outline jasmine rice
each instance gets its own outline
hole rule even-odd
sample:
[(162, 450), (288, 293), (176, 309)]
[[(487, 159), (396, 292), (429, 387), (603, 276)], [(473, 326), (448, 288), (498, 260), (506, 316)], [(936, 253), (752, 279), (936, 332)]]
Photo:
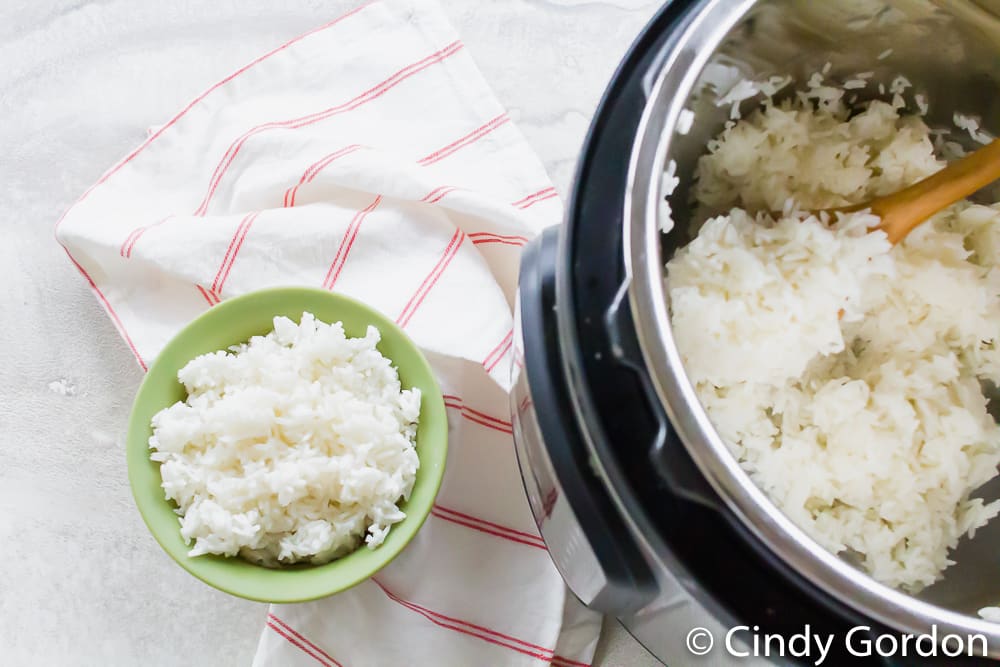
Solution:
[(397, 504), (410, 496), (419, 464), (415, 444), (421, 397), (418, 389), (402, 389), (396, 369), (376, 348), (381, 336), (374, 326), (361, 338), (347, 338), (341, 323), (327, 324), (304, 312), (299, 324), (285, 317), (274, 317), (272, 332), (226, 350), (196, 357), (177, 373), (189, 396), (154, 416), (150, 458), (159, 462), (165, 496), (177, 504), (182, 537), (192, 546), (189, 555), (216, 554), (239, 556), (270, 567), (298, 562), (323, 563), (355, 550), (364, 542), (371, 549), (381, 544), (392, 526), (406, 517)]
[[(809, 211), (858, 203), (896, 191), (942, 168), (930, 131), (920, 116), (907, 114), (900, 102), (871, 101), (860, 109), (848, 109), (841, 90), (815, 81), (783, 104), (770, 101), (721, 132), (698, 163), (695, 193), (702, 225), (694, 241), (677, 252), (666, 267), (673, 331), (689, 377), (718, 431), (749, 475), (792, 520), (830, 551), (849, 555), (878, 581), (913, 592), (933, 583), (951, 563), (948, 550), (1000, 512), (1000, 501), (986, 503), (974, 497), (977, 488), (996, 475), (1000, 456), (1000, 429), (988, 412), (980, 381), (1000, 382), (1000, 270), (1000, 205), (956, 204), (921, 225), (901, 244), (893, 248), (869, 211), (818, 217)], [(894, 99), (909, 83), (901, 79), (895, 83)]]

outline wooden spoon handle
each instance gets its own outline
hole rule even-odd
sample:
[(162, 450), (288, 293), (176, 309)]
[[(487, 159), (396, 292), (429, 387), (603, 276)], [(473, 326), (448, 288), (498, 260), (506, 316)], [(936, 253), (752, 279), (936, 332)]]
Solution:
[(872, 201), (870, 205), (873, 212), (883, 218), (880, 226), (886, 233), (891, 243), (895, 244), (902, 240), (911, 230), (932, 215), (1000, 178), (1000, 138), (968, 155), (947, 165), (944, 169), (896, 193)]

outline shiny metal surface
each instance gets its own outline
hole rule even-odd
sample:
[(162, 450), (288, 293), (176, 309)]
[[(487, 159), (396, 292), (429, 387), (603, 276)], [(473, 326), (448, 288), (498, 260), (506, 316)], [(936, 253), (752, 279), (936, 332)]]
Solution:
[(578, 519), (563, 492), (543, 438), (532, 398), (527, 374), (523, 368), (524, 350), (520, 297), (515, 304), (515, 323), (513, 341), (514, 357), (517, 362), (513, 365), (510, 401), (515, 449), (530, 508), (553, 561), (572, 592), (587, 605), (592, 605), (599, 600), (608, 582), (598, 559), (583, 532)]
[[(624, 612), (601, 604), (608, 581), (600, 563), (581, 528), (580, 520), (563, 492), (542, 434), (527, 374), (523, 367), (524, 348), (520, 299), (515, 303), (514, 354), (510, 399), (515, 449), (531, 511), (553, 561), (570, 590), (587, 605), (618, 616), (627, 631), (660, 660), (669, 665), (687, 665), (694, 659), (685, 644), (687, 632), (696, 627), (706, 628), (716, 637), (722, 637), (729, 627), (719, 609), (709, 609), (691, 592), (699, 588), (697, 582), (681, 581), (674, 569), (637, 534), (629, 536), (639, 544), (646, 560), (661, 564), (654, 571), (659, 592), (655, 599), (637, 612)], [(719, 650), (701, 661), (719, 667), (761, 667), (771, 663), (759, 658), (734, 658)]]
[[(935, 624), (941, 633), (982, 633), (989, 638), (991, 654), (1000, 658), (1000, 627), (975, 617), (977, 607), (1000, 602), (1000, 568), (995, 555), (1000, 544), (1000, 526), (995, 524), (979, 532), (956, 552), (958, 564), (947, 571), (946, 579), (916, 598), (879, 584), (843, 560), (823, 550), (779, 511), (739, 467), (714, 429), (686, 377), (670, 329), (662, 269), (671, 252), (689, 239), (684, 223), (664, 239), (657, 228), (661, 198), (661, 177), (668, 157), (676, 161), (683, 184), (708, 138), (720, 130), (729, 110), (714, 107), (704, 68), (710, 64), (732, 66), (750, 78), (789, 73), (801, 78), (831, 62), (833, 75), (869, 71), (886, 84), (897, 74), (904, 74), (930, 101), (929, 123), (950, 125), (953, 110), (981, 116), (984, 126), (995, 134), (1000, 120), (1000, 2), (993, 0), (856, 0), (836, 2), (801, 0), (705, 0), (696, 15), (677, 36), (650, 91), (649, 100), (633, 152), (625, 211), (625, 259), (630, 278), (629, 296), (642, 351), (660, 399), (692, 458), (731, 510), (775, 554), (831, 596), (901, 632), (922, 633)], [(685, 137), (674, 132), (683, 108), (695, 110), (695, 125)], [(686, 188), (682, 186), (671, 199), (676, 219), (685, 220)], [(996, 498), (996, 484), (982, 492)]]

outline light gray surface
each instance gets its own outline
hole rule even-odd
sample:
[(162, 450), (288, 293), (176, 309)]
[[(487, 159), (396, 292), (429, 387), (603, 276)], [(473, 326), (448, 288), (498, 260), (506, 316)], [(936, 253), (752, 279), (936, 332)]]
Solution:
[[(263, 620), (264, 606), (231, 598), (196, 581), (173, 564), (145, 531), (128, 490), (123, 449), (124, 425), (141, 373), (83, 280), (53, 240), (52, 227), (61, 212), (111, 164), (142, 140), (147, 127), (162, 122), (200, 91), (269, 48), (334, 17), (361, 0), (269, 0), (178, 2), (167, 0), (4, 0), (0, 7), (0, 173), (6, 194), (0, 198), (0, 318), (0, 551), (0, 665), (249, 665)], [(565, 195), (578, 150), (598, 98), (629, 43), (659, 3), (645, 0), (452, 0), (444, 4), (470, 50)], [(656, 663), (612, 621), (605, 631), (595, 665), (640, 666)], [(75, 392), (64, 396), (48, 386), (59, 380)]]

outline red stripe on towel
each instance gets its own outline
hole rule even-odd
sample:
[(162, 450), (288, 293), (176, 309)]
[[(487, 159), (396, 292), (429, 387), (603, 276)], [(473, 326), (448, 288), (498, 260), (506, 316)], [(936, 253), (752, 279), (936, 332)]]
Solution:
[(151, 228), (158, 226), (173, 217), (172, 215), (165, 217), (150, 225), (138, 227), (127, 236), (120, 249), (120, 255), (125, 258), (131, 258), (132, 252), (137, 242), (141, 236)]
[(521, 199), (511, 203), (512, 206), (519, 208), (526, 208), (539, 201), (557, 196), (555, 188), (550, 186), (529, 195)]
[(567, 658), (558, 655), (554, 655), (551, 661), (551, 664), (557, 667), (591, 667), (590, 663), (585, 663)]
[(523, 351), (518, 346), (514, 346), (514, 363), (517, 368), (524, 369), (524, 360)]
[(298, 184), (285, 191), (283, 207), (294, 207), (297, 193), (300, 187), (305, 184), (312, 182), (318, 173), (331, 163), (339, 158), (354, 152), (365, 147), (358, 144), (353, 144), (325, 156), (305, 170)]
[(490, 528), (479, 524), (463, 520), (459, 518), (449, 516), (432, 509), (431, 514), (436, 517), (450, 522), (517, 543), (541, 549), (546, 550), (545, 544), (541, 544), (499, 531)]
[(136, 238), (145, 231), (146, 227), (142, 226), (132, 230), (123, 242), (120, 248), (120, 256), (127, 258), (130, 256), (129, 250), (132, 246), (134, 237)]
[(477, 245), (486, 244), (494, 244), (507, 245), (511, 246), (520, 247), (524, 245), (522, 242), (507, 241), (499, 239), (477, 239), (472, 242)]
[(137, 360), (143, 370), (148, 370), (147, 366), (142, 358), (120, 319), (108, 300), (92, 278), (80, 264), (76, 260), (65, 246), (63, 248), (70, 260), (83, 276), (86, 280), (111, 318)]
[(472, 415), (467, 414), (463, 411), (462, 416), (467, 420), (506, 434), (512, 435), (512, 429), (503, 427), (480, 419)]
[(367, 215), (377, 207), (382, 200), (382, 196), (378, 195), (368, 207), (357, 212), (348, 227), (341, 241), (334, 259), (324, 279), (323, 287), (328, 290), (332, 290), (346, 262), (349, 253), (355, 241), (361, 224)]
[(515, 246), (522, 246), (530, 240), (522, 236), (496, 234), (489, 232), (475, 232), (468, 235), (474, 244), (498, 243)]
[(256, 126), (247, 131), (231, 144), (216, 167), (209, 183), (208, 189), (194, 215), (205, 215), (209, 204), (226, 171), (242, 148), (251, 137), (271, 129), (296, 129), (316, 123), (336, 115), (350, 111), (378, 98), (407, 79), (458, 52), (463, 46), (460, 41), (456, 41), (430, 55), (401, 69), (383, 81), (346, 102), (319, 112), (296, 118), (280, 121), (273, 121)]
[(499, 355), (488, 365), (484, 367), (488, 372), (492, 372), (500, 362), (512, 348), (512, 341), (509, 341), (506, 345), (501, 351)]
[(465, 621), (444, 615), (412, 602), (403, 599), (395, 595), (377, 580), (371, 579), (383, 592), (388, 598), (404, 607), (421, 615), (436, 625), (478, 638), (485, 641), (549, 662), (553, 659), (554, 655), (553, 651), (529, 642)]
[(463, 418), (474, 423), (481, 425), (508, 435), (512, 435), (512, 427), (507, 427), (488, 421), (482, 419), (466, 412), (461, 404), (454, 404), (446, 402), (445, 407), (457, 409)]
[(509, 117), (505, 112), (496, 117), (462, 137), (442, 148), (418, 160), (418, 164), (425, 166), (435, 163), (455, 153), (464, 147), (473, 143), (510, 121)]
[(522, 244), (526, 243), (530, 240), (526, 237), (518, 235), (503, 235), (490, 232), (474, 232), (469, 234), (469, 238), (493, 238), (519, 242)]
[(490, 526), (496, 529), (512, 533), (522, 537), (544, 543), (544, 541), (540, 536), (530, 533), (514, 529), (463, 513), (453, 509), (445, 507), (439, 504), (435, 504), (435, 508), (442, 511), (470, 521), (479, 522)]
[(495, 417), (466, 406), (460, 397), (451, 395), (444, 395), (445, 406), (459, 410), (462, 416), (467, 419), (474, 422), (497, 430), (505, 433), (512, 434), (512, 422)]
[(512, 425), (510, 421), (505, 420), (494, 417), (478, 411), (467, 406), (463, 406), (463, 411), (471, 413), (476, 416), (490, 421), (510, 429)]
[(459, 190), (464, 189), (456, 186), (441, 186), (431, 191), (420, 200), (422, 202), (431, 203), (435, 203), (439, 201), (449, 193)]
[(304, 644), (282, 629), (281, 627), (269, 620), (265, 624), (276, 633), (301, 650), (307, 655), (326, 667), (337, 667), (339, 663), (333, 663), (329, 662), (318, 654), (314, 653)]
[(232, 268), (232, 266), (251, 226), (260, 212), (253, 212), (244, 217), (238, 226), (231, 241), (210, 289), (216, 295), (221, 294), (223, 286)]
[(558, 193), (554, 192), (547, 195), (537, 198), (525, 204), (518, 207), (523, 210), (528, 208), (533, 205), (537, 203), (558, 197)]
[(293, 628), (287, 623), (272, 613), (268, 613), (268, 618), (279, 625), (332, 663), (337, 667), (343, 667), (340, 663), (318, 646), (313, 643)]
[(395, 322), (400, 326), (405, 328), (414, 314), (456, 254), (465, 238), (464, 232), (460, 229), (456, 229), (438, 262), (432, 269), (405, 306)]
[(222, 302), (219, 296), (210, 290), (205, 288), (199, 284), (195, 284), (196, 287), (207, 302), (210, 307)]
[(482, 363), (487, 372), (492, 371), (503, 357), (511, 346), (513, 334), (513, 328), (487, 356)]
[(443, 506), (439, 504), (434, 504), (434, 510), (452, 517), (485, 526), (497, 531), (503, 532), (522, 539), (531, 541), (542, 548), (545, 548), (543, 539), (537, 535), (515, 529), (483, 519)]

